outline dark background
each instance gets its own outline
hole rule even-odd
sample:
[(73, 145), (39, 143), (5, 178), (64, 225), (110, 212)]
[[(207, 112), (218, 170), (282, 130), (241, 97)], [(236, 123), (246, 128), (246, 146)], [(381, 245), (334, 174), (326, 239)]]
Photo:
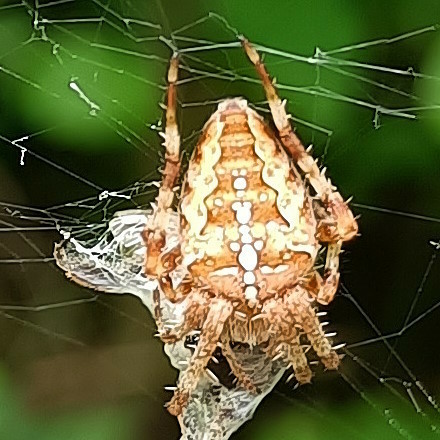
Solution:
[[(120, 209), (146, 206), (155, 193), (148, 190), (128, 201), (117, 197), (99, 201), (102, 190), (117, 191), (158, 178), (162, 152), (156, 126), (161, 118), (167, 60), (172, 52), (157, 36), (170, 38), (171, 32), (216, 12), (256, 44), (290, 54), (312, 57), (317, 48), (326, 51), (384, 38), (382, 44), (332, 55), (342, 62), (320, 66), (266, 53), (265, 61), (288, 103), (288, 110), (302, 122), (295, 125), (305, 144), (315, 144), (314, 152), (344, 196), (354, 195), (353, 208), (360, 216), (361, 237), (348, 245), (342, 259), (342, 290), (328, 309), (331, 330), (338, 330), (337, 342), (347, 342), (349, 349), (340, 374), (317, 372), (313, 385), (294, 390), (292, 384), (281, 383), (259, 408), (253, 420), (236, 433), (235, 439), (358, 439), (431, 438), (430, 421), (439, 426), (439, 416), (414, 385), (414, 377), (422, 381), (429, 393), (439, 395), (440, 379), (438, 370), (439, 268), (431, 242), (439, 239), (440, 205), (439, 167), (440, 35), (437, 28), (392, 41), (385, 39), (439, 25), (440, 4), (437, 0), (361, 1), (149, 1), (131, 0), (75, 1), (47, 4), (0, 2), (0, 237), (0, 305), (34, 306), (92, 297), (94, 293), (69, 283), (50, 261), (18, 264), (20, 259), (51, 257), (53, 243), (61, 238), (52, 225), (73, 226), (82, 239), (93, 240), (103, 229), (87, 230), (85, 224), (102, 224)], [(98, 301), (39, 311), (0, 308), (0, 437), (11, 439), (166, 439), (179, 437), (177, 423), (161, 406), (170, 396), (162, 387), (174, 383), (175, 375), (155, 337), (153, 320), (136, 299), (126, 296), (101, 295)], [(240, 80), (238, 76), (257, 77), (239, 48), (189, 53), (182, 60), (179, 121), (185, 153), (191, 152), (202, 124), (216, 108), (212, 101), (237, 94), (264, 108), (262, 88), (256, 83)], [(218, 19), (212, 18), (181, 33), (197, 42), (175, 40), (179, 47), (201, 46), (201, 40), (232, 43), (234, 36)], [(409, 321), (430, 310), (423, 319), (393, 340), (405, 368), (394, 359), (389, 361), (390, 349), (379, 342), (356, 346), (376, 336), (370, 318), (384, 336), (402, 329), (414, 298), (418, 299)], [(100, 109), (94, 113), (67, 85), (73, 80)], [(375, 108), (404, 109), (416, 119), (375, 112)], [(226, 73), (226, 78), (205, 78), (188, 68)], [(134, 23), (124, 24), (124, 16), (161, 25), (161, 29)], [(410, 399), (412, 394), (427, 416), (417, 415)], [(21, 165), (19, 144), (27, 148)], [(363, 64), (359, 67), (343, 65), (348, 60)], [(306, 124), (328, 129), (327, 134)], [(46, 232), (28, 228), (46, 226)], [(26, 135), (29, 139), (11, 144)], [(401, 73), (422, 72), (422, 76)]]

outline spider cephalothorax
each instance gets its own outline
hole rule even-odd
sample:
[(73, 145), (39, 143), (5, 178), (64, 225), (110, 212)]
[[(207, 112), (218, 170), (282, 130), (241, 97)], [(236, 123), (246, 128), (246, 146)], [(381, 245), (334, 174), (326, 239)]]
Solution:
[[(349, 208), (335, 188), (319, 169), (291, 128), (284, 104), (280, 99), (255, 49), (243, 38), (242, 45), (261, 77), (277, 132), (273, 133), (258, 114), (248, 106), (244, 99), (234, 98), (221, 102), (206, 124), (189, 165), (179, 202), (180, 227), (178, 244), (169, 247), (166, 232), (170, 219), (179, 169), (180, 140), (175, 118), (176, 106), (177, 56), (172, 57), (168, 78), (169, 83), (165, 135), (166, 161), (163, 178), (154, 212), (144, 231), (148, 254), (145, 271), (148, 276), (157, 279), (161, 291), (169, 300), (183, 304), (185, 318), (181, 326), (170, 330), (161, 325), (159, 303), (156, 308), (160, 336), (166, 341), (179, 340), (192, 330), (200, 329), (199, 341), (187, 368), (182, 374), (176, 391), (167, 409), (173, 414), (180, 414), (218, 344), (238, 381), (253, 393), (258, 391), (235, 357), (231, 341), (263, 345), (269, 357), (281, 356), (292, 365), (296, 379), (301, 383), (310, 382), (312, 374), (300, 342), (300, 335), (305, 333), (316, 353), (328, 369), (338, 368), (339, 358), (324, 334), (314, 309), (314, 302), (328, 304), (335, 295), (339, 280), (338, 266), (342, 242), (350, 239), (357, 234), (357, 224)], [(328, 244), (323, 277), (314, 266), (322, 243)]]

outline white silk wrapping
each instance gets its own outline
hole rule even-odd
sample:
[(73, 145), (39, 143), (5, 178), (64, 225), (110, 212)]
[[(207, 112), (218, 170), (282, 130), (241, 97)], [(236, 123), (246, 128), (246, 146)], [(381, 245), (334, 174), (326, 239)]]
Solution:
[[(147, 280), (143, 273), (146, 249), (141, 234), (148, 219), (149, 212), (139, 210), (119, 211), (109, 223), (109, 228), (95, 244), (83, 243), (64, 232), (65, 239), (55, 245), (54, 256), (59, 267), (65, 271), (67, 276), (80, 284), (101, 292), (122, 294), (127, 293), (137, 296), (153, 315), (153, 292), (156, 287), (155, 282)], [(180, 440), (215, 440), (226, 439), (246, 421), (250, 419), (261, 400), (271, 391), (284, 372), (285, 366), (278, 362), (271, 362), (257, 347), (249, 348), (241, 347), (235, 351), (243, 367), (262, 392), (256, 396), (239, 387), (231, 389), (212, 380), (208, 374), (201, 380), (179, 419), (182, 435)], [(184, 344), (183, 340), (173, 344), (165, 344), (164, 350), (175, 369), (183, 370), (190, 359), (192, 353)], [(172, 303), (162, 296), (161, 303), (164, 323), (168, 326), (178, 325), (183, 318), (181, 305)], [(178, 244), (178, 219), (176, 213), (169, 220), (167, 247), (172, 247)]]

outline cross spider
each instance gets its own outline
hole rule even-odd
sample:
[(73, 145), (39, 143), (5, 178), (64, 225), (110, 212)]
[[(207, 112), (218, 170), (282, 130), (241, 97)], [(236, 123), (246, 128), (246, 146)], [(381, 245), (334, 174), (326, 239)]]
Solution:
[[(215, 349), (219, 345), (239, 383), (251, 392), (258, 392), (250, 377), (237, 360), (230, 342), (242, 342), (251, 345), (260, 344), (271, 358), (281, 357), (293, 367), (295, 377), (300, 384), (311, 382), (312, 373), (300, 342), (300, 335), (304, 333), (326, 368), (337, 369), (339, 358), (324, 333), (315, 311), (314, 303), (329, 304), (338, 288), (341, 244), (357, 235), (358, 227), (351, 211), (336, 189), (320, 170), (292, 129), (285, 108), (257, 52), (247, 40), (242, 38), (242, 46), (261, 78), (277, 133), (272, 132), (261, 117), (241, 97), (223, 100), (207, 122), (189, 164), (179, 201), (179, 244), (169, 245), (166, 232), (174, 212), (172, 208), (180, 166), (180, 139), (176, 121), (176, 98), (178, 59), (176, 54), (172, 57), (169, 68), (164, 146), (166, 150), (163, 177), (152, 215), (143, 232), (143, 237), (148, 250), (144, 274), (157, 280), (159, 289), (171, 302), (182, 304), (184, 319), (181, 325), (171, 330), (161, 322), (159, 294), (155, 294), (156, 308), (155, 312), (160, 336), (166, 343), (180, 340), (192, 330), (200, 330), (199, 341), (186, 370), (182, 373), (173, 397), (168, 404), (169, 413), (180, 415), (204, 371)], [(323, 277), (316, 271), (315, 262), (323, 242), (328, 246)]]

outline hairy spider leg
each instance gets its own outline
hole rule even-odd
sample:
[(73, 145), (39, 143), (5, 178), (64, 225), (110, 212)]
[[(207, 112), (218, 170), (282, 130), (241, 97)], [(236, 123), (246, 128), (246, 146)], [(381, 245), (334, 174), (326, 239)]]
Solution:
[(296, 288), (285, 296), (285, 302), (295, 322), (300, 325), (303, 329), (314, 350), (326, 368), (331, 369), (337, 369), (339, 365), (339, 356), (333, 349), (322, 328), (313, 306), (312, 298), (309, 294), (308, 290), (299, 285), (295, 287)]
[(179, 325), (173, 325), (172, 328), (166, 327), (161, 331), (160, 336), (161, 340), (166, 343), (175, 343), (179, 341), (191, 331), (200, 329), (203, 324), (204, 318), (207, 314), (210, 306), (210, 296), (205, 292), (194, 289), (188, 295), (186, 308), (181, 312), (184, 318)]
[(167, 405), (167, 409), (171, 414), (176, 416), (180, 415), (187, 404), (189, 398), (199, 382), (213, 354), (220, 339), (225, 324), (227, 320), (233, 312), (233, 305), (225, 299), (219, 298), (212, 298), (206, 318), (202, 326), (198, 343), (194, 352), (189, 362), (187, 369), (181, 372), (177, 386), (173, 397)]
[(285, 294), (282, 303), (277, 300), (270, 300), (263, 306), (263, 314), (265, 318), (271, 325), (272, 336), (266, 353), (274, 359), (281, 357), (287, 360), (293, 368), (295, 377), (300, 384), (309, 383), (313, 377), (300, 341), (300, 330), (304, 331), (314, 350), (326, 368), (331, 369), (337, 369), (339, 362), (339, 355), (333, 350), (329, 341), (326, 337), (313, 307), (313, 298), (309, 295), (308, 290), (297, 284), (295, 288)]
[(256, 394), (260, 392), (259, 388), (254, 384), (251, 378), (248, 373), (244, 369), (235, 352), (231, 346), (231, 339), (229, 334), (228, 337), (221, 341), (222, 343), (222, 353), (226, 358), (231, 369), (232, 374), (237, 378), (238, 383), (251, 393)]
[(312, 372), (310, 368), (305, 354), (300, 342), (300, 334), (296, 326), (300, 325), (295, 319), (290, 309), (291, 305), (286, 302), (284, 296), (282, 300), (275, 298), (268, 301), (264, 304), (262, 312), (263, 318), (269, 324), (270, 332), (269, 344), (266, 350), (267, 356), (274, 360), (280, 357), (288, 361), (294, 372), (295, 377), (300, 384), (310, 383), (312, 378)]
[[(168, 81), (165, 131), (162, 135), (164, 139), (165, 153), (165, 165), (162, 180), (156, 200), (153, 212), (148, 221), (143, 232), (143, 238), (148, 251), (145, 266), (145, 274), (158, 280), (160, 288), (168, 298), (173, 299), (176, 293), (172, 286), (169, 274), (175, 267), (175, 262), (181, 252), (178, 246), (163, 256), (163, 251), (166, 243), (167, 229), (170, 223), (170, 216), (175, 193), (174, 188), (177, 182), (180, 169), (180, 137), (176, 120), (178, 61), (177, 55), (175, 53), (171, 59), (168, 74)], [(155, 315), (159, 330), (163, 331), (160, 302), (160, 295), (158, 291), (154, 296), (155, 306)]]
[(306, 175), (317, 196), (325, 207), (325, 217), (318, 222), (317, 235), (319, 241), (328, 243), (328, 249), (324, 274), (324, 285), (317, 298), (318, 302), (325, 304), (331, 302), (336, 292), (339, 281), (338, 269), (339, 265), (339, 255), (341, 251), (341, 242), (351, 240), (358, 232), (358, 225), (351, 211), (342, 197), (336, 189), (320, 170), (312, 156), (307, 152), (300, 140), (294, 132), (289, 121), (289, 117), (285, 109), (285, 102), (281, 100), (264, 65), (257, 51), (246, 39), (242, 38), (242, 45), (250, 60), (254, 65), (262, 81), (273, 119), (282, 143), (295, 162)]

